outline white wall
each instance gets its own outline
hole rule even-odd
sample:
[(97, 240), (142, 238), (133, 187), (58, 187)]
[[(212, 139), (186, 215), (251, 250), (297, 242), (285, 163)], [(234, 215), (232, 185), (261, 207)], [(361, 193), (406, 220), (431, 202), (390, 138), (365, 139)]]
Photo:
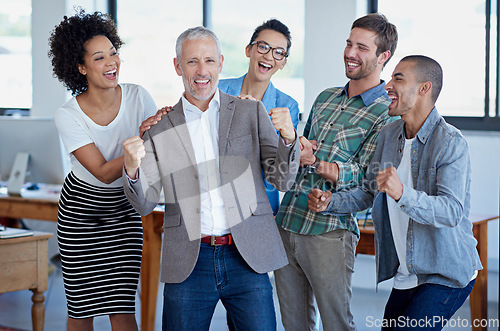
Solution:
[[(471, 194), (471, 213), (489, 215), (499, 215), (500, 209), (500, 132), (486, 132), (464, 131), (463, 133), (469, 144), (472, 171)], [(488, 267), (492, 270), (499, 271), (499, 220), (489, 222), (488, 227)]]
[(353, 22), (357, 17), (357, 10), (356, 1), (339, 1), (307, 0), (305, 3), (305, 20), (304, 65), (305, 94), (303, 120), (306, 120), (313, 102), (319, 93), (326, 88), (345, 85), (347, 81), (345, 74), (343, 59), (343, 50), (350, 32), (350, 28)]
[(42, 1), (32, 0), (32, 51), (33, 63), (32, 68), (33, 76), (33, 105), (31, 111), (32, 116), (37, 117), (53, 117), (55, 110), (65, 102), (66, 98), (66, 93), (64, 87), (57, 79), (52, 76), (52, 70), (50, 61), (47, 54), (49, 49), (48, 44), (50, 33), (53, 29), (62, 19), (65, 13), (66, 5), (66, 0), (48, 0)]

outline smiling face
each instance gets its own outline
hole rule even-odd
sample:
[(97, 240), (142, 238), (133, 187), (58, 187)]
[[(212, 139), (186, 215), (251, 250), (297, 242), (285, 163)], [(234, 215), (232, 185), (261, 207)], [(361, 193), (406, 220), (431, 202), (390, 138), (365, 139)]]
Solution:
[(375, 42), (377, 36), (375, 32), (365, 29), (356, 27), (352, 29), (344, 51), (344, 60), (347, 78), (354, 80), (359, 80), (374, 75), (379, 75), (383, 67), (385, 52), (382, 52), (378, 57), (376, 54), (377, 50), (377, 46)]
[[(270, 81), (272, 75), (285, 66), (287, 60), (285, 58), (279, 61), (273, 58), (272, 51), (271, 49), (267, 54), (260, 54), (257, 50), (257, 44), (246, 46), (246, 56), (250, 58), (249, 69), (248, 74), (258, 81)], [(262, 30), (254, 41), (264, 41), (274, 49), (279, 47), (287, 50), (287, 38), (282, 34), (273, 30)]]
[(391, 79), (387, 84), (385, 88), (392, 102), (389, 106), (389, 116), (401, 116), (402, 118), (411, 113), (415, 107), (418, 100), (419, 92), (422, 84), (417, 82), (417, 80), (413, 68), (415, 64), (409, 61), (402, 61), (395, 68)]
[(206, 109), (205, 107), (213, 96), (217, 88), (219, 74), (222, 70), (223, 56), (219, 57), (216, 42), (211, 38), (205, 38), (201, 39), (195, 39), (183, 41), (181, 59), (174, 58), (174, 64), (177, 74), (182, 77), (185, 89), (185, 94), (188, 101), (202, 110)]
[(117, 86), (120, 66), (121, 62), (118, 54), (115, 48), (107, 37), (100, 35), (93, 37), (84, 44), (85, 52), (83, 64), (78, 65), (78, 69), (81, 74), (85, 75), (87, 80), (89, 89), (96, 88), (113, 88)]

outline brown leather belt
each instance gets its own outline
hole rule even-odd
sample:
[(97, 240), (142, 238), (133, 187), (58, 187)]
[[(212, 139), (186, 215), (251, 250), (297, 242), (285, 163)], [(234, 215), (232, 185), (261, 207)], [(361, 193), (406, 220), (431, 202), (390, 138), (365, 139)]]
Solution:
[(212, 245), (212, 246), (229, 245), (233, 244), (233, 242), (231, 234), (227, 234), (229, 235), (221, 236), (206, 236), (201, 238), (201, 242), (204, 243)]

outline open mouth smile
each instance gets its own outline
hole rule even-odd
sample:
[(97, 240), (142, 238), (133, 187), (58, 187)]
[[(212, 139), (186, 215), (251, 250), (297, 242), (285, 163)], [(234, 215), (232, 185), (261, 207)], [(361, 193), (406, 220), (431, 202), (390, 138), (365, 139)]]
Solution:
[(266, 72), (270, 71), (273, 67), (273, 66), (267, 63), (263, 62), (258, 62), (259, 68), (260, 71), (262, 72)]
[(114, 79), (116, 78), (117, 70), (116, 68), (113, 69), (108, 71), (104, 73), (104, 76), (108, 78), (109, 79)]

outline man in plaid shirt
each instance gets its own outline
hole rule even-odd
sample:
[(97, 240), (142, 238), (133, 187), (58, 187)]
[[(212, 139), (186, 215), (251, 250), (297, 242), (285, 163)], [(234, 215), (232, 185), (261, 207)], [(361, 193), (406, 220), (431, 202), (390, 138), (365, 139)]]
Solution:
[(316, 321), (314, 303), (315, 297), (320, 312), (324, 330), (350, 330), (355, 328), (350, 306), (351, 296), (351, 280), (354, 268), (354, 257), (359, 235), (359, 229), (353, 216), (341, 216), (325, 215), (308, 210), (308, 195), (313, 187), (326, 191), (334, 191), (359, 185), (375, 150), (378, 135), (383, 126), (391, 120), (387, 114), (390, 101), (384, 88), (386, 83), (379, 79), (383, 68), (394, 53), (397, 42), (397, 29), (382, 14), (370, 14), (356, 20), (353, 24), (344, 52), (346, 75), (350, 80), (344, 87), (326, 89), (317, 98), (312, 107), (301, 141), (301, 169), (291, 190), (285, 194), (276, 218), (289, 260), (289, 265), (275, 271), (276, 284), (283, 324), (286, 330), (314, 330)]

